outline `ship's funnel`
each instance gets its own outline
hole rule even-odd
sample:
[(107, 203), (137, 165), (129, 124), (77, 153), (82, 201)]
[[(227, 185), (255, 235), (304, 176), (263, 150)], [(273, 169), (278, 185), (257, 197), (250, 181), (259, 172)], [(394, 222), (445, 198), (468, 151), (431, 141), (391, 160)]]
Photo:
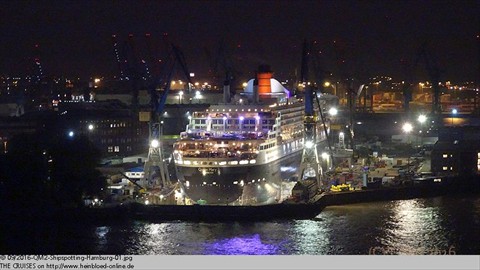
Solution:
[(253, 82), (253, 103), (255, 104), (259, 103), (259, 90), (258, 79), (254, 79)]
[(270, 66), (266, 65), (260, 65), (257, 73), (258, 87), (258, 92), (260, 95), (264, 94), (268, 94), (272, 92), (271, 89), (271, 79), (273, 74), (270, 69)]

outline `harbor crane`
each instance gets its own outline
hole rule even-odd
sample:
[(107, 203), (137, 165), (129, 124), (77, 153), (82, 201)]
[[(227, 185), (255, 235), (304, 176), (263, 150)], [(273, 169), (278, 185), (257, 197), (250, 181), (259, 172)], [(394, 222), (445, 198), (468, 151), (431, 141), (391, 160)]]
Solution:
[[(320, 162), (317, 147), (317, 122), (318, 118), (314, 108), (314, 98), (315, 98), (324, 130), (330, 150), (330, 157), (333, 157), (333, 155), (328, 136), (328, 132), (324, 115), (316, 92), (313, 88), (313, 83), (309, 83), (309, 70), (311, 51), (309, 46), (305, 40), (303, 45), (301, 75), (301, 79), (306, 85), (304, 95), (304, 102), (305, 106), (304, 117), (304, 147), (300, 169), (300, 180), (315, 179), (318, 187), (321, 187), (321, 178), (323, 175), (323, 171)], [(313, 63), (314, 70), (318, 73), (318, 61)], [(317, 80), (319, 74), (316, 74)]]
[(225, 39), (221, 39), (217, 47), (214, 52), (214, 56), (206, 47), (205, 52), (208, 59), (210, 63), (210, 68), (213, 75), (215, 79), (222, 78), (218, 74), (221, 69), (224, 73), (223, 85), (224, 91), (224, 103), (230, 103), (231, 99), (235, 94), (235, 89), (233, 85), (236, 78), (240, 73), (235, 69), (234, 64), (232, 52), (229, 49), (225, 41)]
[[(163, 71), (158, 80), (149, 86), (149, 91), (151, 100), (151, 104), (149, 124), (149, 143), (150, 143), (147, 160), (144, 166), (144, 173), (143, 186), (153, 189), (158, 188), (163, 191), (172, 192), (175, 186), (171, 183), (167, 164), (164, 159), (163, 144), (161, 138), (163, 131), (163, 122), (162, 118), (164, 111), (166, 100), (169, 93), (173, 74), (177, 65), (181, 68), (188, 82), (189, 88), (191, 84), (190, 75), (182, 53), (179, 48), (172, 44), (170, 50), (168, 61), (163, 67)], [(164, 89), (159, 98), (158, 89)]]
[(436, 114), (441, 113), (440, 100), (440, 90), (439, 86), (440, 76), (441, 72), (437, 65), (432, 56), (427, 49), (427, 43), (424, 43), (419, 49), (415, 63), (416, 67), (419, 62), (422, 58), (425, 63), (426, 70), (430, 79), (432, 83), (433, 96), (432, 105), (432, 114)]
[(147, 64), (147, 61), (141, 57), (137, 50), (133, 34), (129, 34), (127, 39), (121, 44), (118, 43), (116, 35), (112, 35), (112, 41), (115, 57), (119, 71), (119, 79), (122, 81), (129, 81), (132, 95), (131, 103), (133, 110), (137, 111), (139, 106), (139, 90), (144, 87), (144, 83), (152, 77), (151, 72)]

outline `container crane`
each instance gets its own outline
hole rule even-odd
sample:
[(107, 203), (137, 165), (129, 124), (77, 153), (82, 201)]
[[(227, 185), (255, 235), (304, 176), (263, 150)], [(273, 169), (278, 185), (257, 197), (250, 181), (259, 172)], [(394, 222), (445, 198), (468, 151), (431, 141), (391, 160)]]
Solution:
[(427, 45), (425, 42), (421, 47), (417, 54), (415, 64), (415, 68), (419, 61), (423, 59), (425, 63), (425, 67), (429, 77), (432, 83), (433, 96), (432, 105), (432, 114), (436, 114), (441, 113), (440, 101), (440, 90), (439, 85), (441, 72), (433, 58), (427, 49)]

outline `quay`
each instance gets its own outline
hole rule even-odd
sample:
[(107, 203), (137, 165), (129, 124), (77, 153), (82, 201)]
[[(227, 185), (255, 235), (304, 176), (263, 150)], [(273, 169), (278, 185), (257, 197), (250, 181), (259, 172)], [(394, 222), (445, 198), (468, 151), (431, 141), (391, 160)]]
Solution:
[(378, 201), (401, 200), (441, 196), (458, 195), (469, 193), (478, 193), (480, 189), (477, 178), (466, 181), (461, 185), (457, 185), (458, 179), (444, 179), (444, 183), (424, 183), (407, 186), (379, 188), (362, 190), (335, 192), (325, 192), (318, 194), (307, 203), (286, 203), (249, 206), (203, 205), (146, 205), (138, 203), (133, 203), (110, 207), (85, 208), (64, 210), (55, 214), (55, 219), (83, 222), (92, 222), (97, 223), (138, 220), (155, 222), (174, 221), (203, 222), (224, 222), (233, 221), (252, 222), (273, 220), (300, 219), (312, 219), (319, 215), (325, 207)]

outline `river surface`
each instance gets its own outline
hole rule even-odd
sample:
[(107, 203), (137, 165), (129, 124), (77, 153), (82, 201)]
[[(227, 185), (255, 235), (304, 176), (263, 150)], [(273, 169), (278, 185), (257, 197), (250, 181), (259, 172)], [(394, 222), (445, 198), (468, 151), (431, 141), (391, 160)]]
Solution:
[(287, 255), (378, 254), (480, 254), (480, 195), (456, 196), (428, 198), (367, 203), (328, 207), (313, 220), (297, 220), (262, 222), (199, 223), (178, 221), (161, 223), (144, 222), (140, 221), (98, 225), (86, 224), (56, 224), (52, 225), (40, 220), (35, 224), (27, 224), (10, 228), (1, 232), (0, 253), (15, 254), (101, 254), (170, 255)]

